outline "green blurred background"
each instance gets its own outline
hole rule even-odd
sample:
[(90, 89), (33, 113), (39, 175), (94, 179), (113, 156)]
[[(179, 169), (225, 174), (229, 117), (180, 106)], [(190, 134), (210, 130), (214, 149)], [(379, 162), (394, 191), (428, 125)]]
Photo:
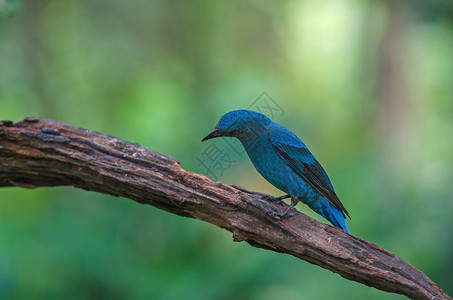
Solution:
[[(20, 120), (28, 116), (44, 116), (125, 139), (175, 157), (188, 170), (209, 175), (213, 179), (276, 195), (282, 195), (257, 174), (248, 159), (224, 140), (216, 140), (214, 145), (200, 142), (201, 138), (214, 127), (220, 116), (230, 110), (248, 108), (273, 113), (272, 118), (295, 132), (312, 150), (329, 174), (339, 195), (352, 217), (348, 224), (352, 234), (371, 241), (403, 258), (422, 271), (448, 293), (453, 295), (453, 150), (453, 1), (307, 0), (188, 1), (36, 0), (0, 0), (0, 119)], [(0, 296), (11, 298), (209, 299), (405, 299), (342, 278), (338, 275), (290, 256), (254, 248), (245, 243), (233, 243), (231, 233), (201, 221), (179, 217), (135, 202), (67, 187), (30, 189), (0, 188)], [(202, 164), (208, 148), (215, 146), (232, 159), (224, 169)], [(297, 209), (319, 220), (325, 221), (300, 203)]]

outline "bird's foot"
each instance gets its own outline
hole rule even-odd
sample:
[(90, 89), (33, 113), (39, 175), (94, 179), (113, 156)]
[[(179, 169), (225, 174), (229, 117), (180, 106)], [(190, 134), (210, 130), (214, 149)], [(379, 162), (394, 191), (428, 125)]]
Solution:
[(270, 205), (263, 201), (256, 201), (252, 200), (252, 204), (268, 215), (275, 219), (280, 219), (280, 218), (282, 215), (282, 213), (274, 208), (270, 206)]
[(285, 217), (289, 217), (294, 216), (294, 212), (289, 212), (290, 208), (282, 212), (278, 211), (279, 210), (270, 209), (266, 210), (266, 214), (267, 214), (273, 217), (280, 218)]
[(291, 196), (287, 194), (288, 195), (284, 195), (279, 197), (275, 197), (268, 195), (263, 195), (261, 198), (261, 199), (271, 202), (275, 203), (287, 198), (290, 198)]
[(279, 201), (286, 198), (291, 197), (291, 204), (282, 212), (277, 211), (272, 209), (270, 212), (270, 210), (266, 210), (266, 213), (273, 216), (280, 218), (285, 217), (289, 217), (294, 215), (294, 212), (288, 212), (298, 204), (299, 198), (296, 196), (292, 196), (292, 197), (288, 195), (286, 195), (279, 197), (273, 199)]

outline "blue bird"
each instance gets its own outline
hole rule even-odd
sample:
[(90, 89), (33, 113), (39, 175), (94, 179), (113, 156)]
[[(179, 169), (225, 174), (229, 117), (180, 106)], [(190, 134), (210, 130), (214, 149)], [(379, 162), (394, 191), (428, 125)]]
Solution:
[(272, 121), (264, 115), (255, 111), (243, 110), (236, 110), (223, 115), (214, 129), (204, 137), (202, 141), (222, 136), (235, 137), (240, 140), (257, 171), (270, 183), (288, 194), (283, 196), (269, 199), (275, 201), (291, 197), (291, 204), (284, 212), (273, 212), (281, 217), (287, 215), (288, 211), (300, 201), (306, 204), (313, 210), (325, 218), (335, 226), (344, 230), (349, 233), (345, 220), (345, 215), (349, 216), (347, 211), (335, 193), (333, 186), (325, 171), (306, 146), (296, 135), (284, 127)]

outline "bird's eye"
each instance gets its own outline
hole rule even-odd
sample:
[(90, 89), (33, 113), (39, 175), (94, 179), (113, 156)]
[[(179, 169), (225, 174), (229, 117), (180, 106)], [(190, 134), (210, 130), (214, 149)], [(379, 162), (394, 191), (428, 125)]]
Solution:
[(235, 129), (229, 132), (231, 133), (228, 135), (235, 137), (233, 136), (237, 136), (239, 130), (237, 129)]

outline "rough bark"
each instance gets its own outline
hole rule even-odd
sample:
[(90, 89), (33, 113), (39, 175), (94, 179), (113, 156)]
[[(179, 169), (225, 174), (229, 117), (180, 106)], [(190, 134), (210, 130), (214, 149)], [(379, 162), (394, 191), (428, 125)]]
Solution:
[(343, 277), (385, 291), (402, 294), (414, 299), (452, 299), (424, 274), (393, 254), (367, 241), (350, 235), (341, 230), (314, 220), (300, 213), (280, 219), (265, 213), (273, 209), (282, 210), (287, 204), (275, 204), (262, 199), (262, 195), (210, 180), (206, 176), (192, 173), (181, 168), (176, 160), (166, 155), (152, 151), (141, 146), (85, 129), (75, 127), (53, 120), (37, 118), (28, 118), (20, 122), (0, 121), (0, 186), (17, 186), (25, 188), (70, 185), (87, 190), (128, 198), (144, 204), (148, 204), (178, 215), (203, 220), (232, 232), (234, 241), (245, 241), (253, 246), (291, 255), (339, 274)]

